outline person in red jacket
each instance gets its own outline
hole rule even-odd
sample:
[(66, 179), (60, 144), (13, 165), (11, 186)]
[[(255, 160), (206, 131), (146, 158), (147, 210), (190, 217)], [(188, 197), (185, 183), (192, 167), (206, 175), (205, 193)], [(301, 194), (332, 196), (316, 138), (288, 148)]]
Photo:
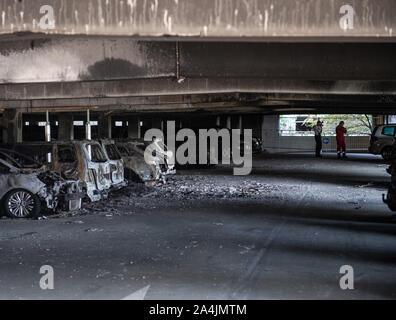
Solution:
[(337, 155), (339, 160), (341, 157), (341, 151), (343, 154), (343, 158), (347, 158), (346, 155), (346, 148), (345, 135), (347, 132), (346, 128), (344, 126), (344, 121), (341, 121), (337, 127), (336, 126), (336, 131), (337, 151)]

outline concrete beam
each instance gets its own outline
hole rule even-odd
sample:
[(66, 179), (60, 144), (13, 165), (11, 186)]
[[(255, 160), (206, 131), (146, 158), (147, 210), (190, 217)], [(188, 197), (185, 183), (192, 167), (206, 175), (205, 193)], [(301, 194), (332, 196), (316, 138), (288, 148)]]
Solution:
[[(350, 80), (328, 81), (301, 80), (242, 78), (190, 78), (181, 83), (177, 83), (173, 78), (164, 78), (160, 79), (137, 79), (102, 81), (93, 82), (47, 83), (13, 84), (0, 84), (0, 108), (27, 108), (32, 107), (36, 108), (61, 107), (67, 106), (74, 101), (79, 101), (78, 106), (94, 106), (104, 101), (108, 105), (117, 104), (122, 105), (135, 104), (140, 105), (153, 103), (160, 104), (183, 103), (194, 103), (185, 96), (191, 95), (214, 94), (227, 94), (234, 95), (240, 93), (267, 94), (316, 95), (320, 94), (329, 96), (334, 95), (377, 95), (382, 96), (387, 95), (396, 96), (396, 81), (392, 80), (386, 81), (366, 81)], [(24, 100), (28, 101), (21, 104)]]
[[(170, 42), (136, 41), (128, 39), (118, 39), (72, 38), (48, 39), (26, 41), (26, 40), (0, 42), (0, 64), (8, 67), (0, 69), (0, 83), (26, 83), (39, 82), (54, 83), (54, 88), (47, 84), (47, 91), (37, 91), (43, 95), (59, 94), (56, 83), (62, 82), (62, 94), (72, 93), (77, 97), (82, 96), (89, 89), (89, 97), (100, 97), (107, 96), (107, 90), (123, 92), (129, 89), (129, 82), (119, 79), (134, 79), (137, 93), (148, 89), (144, 80), (157, 80), (149, 82), (154, 91), (162, 91), (164, 87), (184, 91), (192, 79), (201, 79), (200, 89), (206, 92), (205, 79), (211, 79), (212, 88), (217, 89), (217, 80), (221, 83), (226, 79), (249, 79), (286, 80), (295, 79), (333, 82), (339, 80), (365, 81), (382, 80), (394, 81), (396, 77), (396, 43), (269, 43), (229, 42), (225, 43), (207, 42), (190, 42), (178, 43)], [(114, 89), (108, 81), (103, 88), (103, 80), (115, 80), (118, 86)], [(40, 86), (26, 89), (28, 94), (33, 90), (41, 90)], [(79, 87), (75, 89), (71, 83), (79, 82)], [(9, 99), (16, 98), (9, 91)], [(174, 83), (167, 83), (168, 79)]]

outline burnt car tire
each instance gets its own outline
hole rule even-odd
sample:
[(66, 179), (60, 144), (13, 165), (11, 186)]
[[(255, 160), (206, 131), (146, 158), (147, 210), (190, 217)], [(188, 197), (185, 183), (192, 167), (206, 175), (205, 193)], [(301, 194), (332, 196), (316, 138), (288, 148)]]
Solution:
[(12, 218), (29, 218), (38, 216), (40, 212), (41, 208), (41, 204), (40, 200), (37, 195), (34, 194), (29, 191), (22, 189), (16, 189), (11, 191), (5, 196), (3, 201), (3, 205), (6, 215)]
[(392, 154), (392, 147), (386, 147), (382, 150), (381, 154), (382, 158), (387, 161), (391, 160)]

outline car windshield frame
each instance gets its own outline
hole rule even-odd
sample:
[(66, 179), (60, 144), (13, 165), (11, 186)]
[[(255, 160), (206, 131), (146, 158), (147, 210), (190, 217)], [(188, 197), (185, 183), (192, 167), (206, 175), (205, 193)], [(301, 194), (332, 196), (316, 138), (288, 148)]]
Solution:
[(109, 143), (110, 144), (105, 144), (104, 147), (108, 156), (110, 160), (114, 161), (119, 160), (123, 159), (122, 158), (119, 151), (118, 150), (115, 144)]
[[(100, 145), (95, 143), (88, 143), (85, 145), (85, 149), (88, 154), (90, 158), (89, 160), (95, 163), (105, 163), (108, 161), (105, 155), (104, 151)], [(96, 149), (95, 152), (94, 153), (94, 149)], [(100, 154), (99, 156), (98, 158), (98, 154)], [(98, 152), (96, 152), (97, 149)], [(94, 156), (95, 154), (95, 158)]]
[[(18, 169), (40, 169), (43, 165), (39, 163), (32, 158), (29, 157), (24, 154), (11, 150), (4, 149), (0, 149), (0, 155), (4, 155), (7, 159), (2, 159), (11, 165)], [(14, 158), (13, 159), (12, 154), (24, 158), (24, 159), (29, 161), (34, 166), (27, 166), (22, 164)]]

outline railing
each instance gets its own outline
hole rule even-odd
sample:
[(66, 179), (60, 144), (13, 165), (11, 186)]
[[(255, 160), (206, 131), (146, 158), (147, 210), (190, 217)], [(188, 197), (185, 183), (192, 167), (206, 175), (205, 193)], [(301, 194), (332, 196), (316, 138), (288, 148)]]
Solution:
[[(263, 149), (274, 152), (310, 152), (315, 150), (315, 141), (313, 132), (309, 131), (296, 134), (297, 135), (284, 135), (286, 129), (281, 132), (279, 130), (279, 136), (265, 138), (263, 136)], [(347, 152), (349, 151), (358, 152), (367, 152), (369, 146), (370, 136), (366, 134), (362, 135), (345, 136)], [(321, 149), (325, 152), (336, 152), (337, 148), (336, 138), (335, 135), (322, 135), (323, 148)], [(293, 131), (290, 130), (289, 133)]]

